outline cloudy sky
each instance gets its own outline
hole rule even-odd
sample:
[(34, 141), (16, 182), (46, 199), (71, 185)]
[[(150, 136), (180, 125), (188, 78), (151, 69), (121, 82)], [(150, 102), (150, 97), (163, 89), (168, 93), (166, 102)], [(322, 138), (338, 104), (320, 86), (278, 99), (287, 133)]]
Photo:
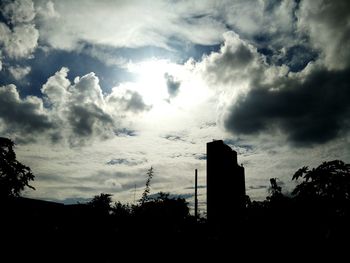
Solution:
[(294, 0), (286, 1), (264, 0), (204, 1), (160, 0), (141, 1), (83, 0), (67, 1), (23, 0), (5, 1), (0, 6), (0, 135), (11, 138), (17, 143), (16, 152), (20, 161), (31, 167), (36, 177), (34, 184), (36, 191), (26, 191), (25, 196), (67, 202), (86, 199), (102, 192), (113, 194), (116, 201), (131, 202), (140, 198), (146, 179), (146, 171), (152, 166), (156, 172), (151, 183), (153, 193), (164, 191), (186, 196), (191, 202), (193, 193), (194, 169), (199, 169), (200, 201), (203, 208), (205, 200), (206, 143), (216, 139), (222, 139), (239, 153), (238, 160), (245, 166), (247, 194), (252, 198), (261, 199), (266, 196), (270, 177), (277, 177), (286, 191), (294, 187), (291, 178), (293, 172), (305, 165), (314, 167), (324, 161), (338, 159), (350, 163), (350, 2), (345, 0)]

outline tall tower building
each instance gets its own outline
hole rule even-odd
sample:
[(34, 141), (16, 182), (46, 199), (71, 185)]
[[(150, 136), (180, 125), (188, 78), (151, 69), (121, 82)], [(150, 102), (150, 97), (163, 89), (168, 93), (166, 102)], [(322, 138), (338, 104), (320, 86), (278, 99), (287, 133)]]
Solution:
[(237, 152), (233, 150), (221, 140), (217, 140), (212, 142), (207, 143), (207, 218), (209, 223), (217, 225), (223, 225), (231, 222), (239, 218), (242, 214), (245, 204), (245, 181), (244, 168), (237, 163)]

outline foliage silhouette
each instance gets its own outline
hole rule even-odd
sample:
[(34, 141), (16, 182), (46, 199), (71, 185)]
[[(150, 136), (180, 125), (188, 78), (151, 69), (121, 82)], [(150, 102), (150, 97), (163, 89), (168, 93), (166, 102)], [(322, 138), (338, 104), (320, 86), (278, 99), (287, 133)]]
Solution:
[(291, 227), (292, 231), (289, 234), (292, 243), (297, 243), (314, 248), (325, 246), (341, 247), (342, 242), (350, 235), (350, 228), (347, 222), (350, 220), (350, 165), (339, 160), (327, 161), (315, 168), (311, 169), (305, 166), (297, 170), (292, 177), (292, 180), (299, 182), (293, 190), (290, 197), (283, 195), (281, 189), (273, 178), (270, 180), (271, 184), (270, 196), (266, 198), (265, 202), (267, 215), (266, 218), (270, 217), (269, 221), (274, 222), (275, 225), (285, 229), (279, 222), (283, 222)]
[(31, 171), (31, 169), (23, 164), (16, 160), (16, 155), (13, 149), (15, 145), (13, 141), (7, 138), (0, 137), (0, 197), (4, 198), (11, 197), (18, 197), (24, 188), (28, 187), (34, 190), (35, 188), (28, 183), (33, 180), (34, 180), (34, 176)]
[(133, 208), (128, 204), (123, 204), (119, 201), (117, 202), (115, 202), (111, 209), (113, 215), (119, 218), (126, 218), (131, 216), (133, 212), (132, 210)]
[(300, 184), (296, 186), (292, 193), (295, 197), (303, 199), (309, 199), (316, 200), (325, 199), (337, 201), (337, 202), (348, 201), (350, 200), (350, 164), (346, 164), (342, 161), (338, 160), (333, 160), (335, 161), (324, 162), (316, 168), (309, 170), (307, 166), (300, 168), (293, 176), (292, 180), (304, 179)]
[(189, 211), (188, 204), (185, 199), (181, 198), (169, 198), (170, 194), (169, 193), (159, 192), (156, 198), (148, 198), (148, 200), (142, 203), (138, 206), (134, 207), (134, 213), (138, 216), (144, 217), (162, 219), (160, 220), (177, 221), (183, 220), (189, 216)]
[(152, 166), (149, 170), (148, 168), (146, 175), (147, 173), (147, 179), (144, 191), (141, 198), (139, 202), (142, 204), (143, 204), (148, 201), (148, 197), (150, 190), (150, 183), (152, 178), (154, 174), (154, 171)]
[(277, 178), (270, 178), (270, 185), (271, 183), (269, 190), (268, 188), (269, 195), (266, 199), (271, 202), (277, 202), (284, 198), (284, 196), (282, 193), (282, 187), (278, 185), (277, 180)]
[(95, 195), (92, 199), (88, 204), (90, 206), (97, 211), (102, 214), (109, 214), (112, 208), (111, 207), (112, 199), (112, 195), (110, 194), (101, 193), (100, 195)]
[(313, 231), (313, 235), (317, 236), (317, 240), (333, 244), (337, 243), (339, 246), (341, 241), (346, 239), (350, 234), (350, 229), (348, 222), (350, 219), (350, 164), (345, 164), (343, 161), (336, 160), (324, 162), (317, 167), (310, 170), (305, 166), (301, 168), (294, 174), (292, 180), (301, 181), (292, 192), (294, 200), (296, 204), (298, 213), (302, 216), (303, 220), (312, 223), (308, 225), (308, 231)]

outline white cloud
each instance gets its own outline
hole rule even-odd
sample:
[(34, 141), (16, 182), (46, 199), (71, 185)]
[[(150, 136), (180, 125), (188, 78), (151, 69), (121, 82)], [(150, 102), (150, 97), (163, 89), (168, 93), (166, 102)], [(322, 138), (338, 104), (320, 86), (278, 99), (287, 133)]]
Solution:
[(130, 112), (137, 114), (141, 113), (150, 109), (150, 107), (144, 103), (141, 95), (134, 90), (118, 88), (113, 90), (110, 94), (103, 94), (100, 86), (98, 77), (92, 72), (81, 77), (76, 77), (73, 84), (67, 78), (68, 72), (68, 68), (63, 67), (60, 71), (56, 72), (54, 76), (51, 76), (43, 86), (41, 90), (44, 95), (44, 100), (49, 108), (49, 112), (51, 119), (58, 123), (62, 130), (60, 138), (66, 138), (73, 145), (78, 145), (83, 143), (87, 140), (93, 140), (96, 138), (100, 138), (104, 139), (113, 137), (121, 129), (125, 128), (126, 123), (123, 122), (123, 118)]
[(45, 1), (43, 2), (37, 2), (35, 7), (37, 18), (42, 19), (54, 19), (60, 17), (60, 14), (56, 11), (54, 3), (51, 1)]
[[(195, 136), (196, 141), (202, 141), (199, 145), (189, 141), (169, 141), (157, 135), (157, 130), (151, 133), (141, 132), (138, 136), (116, 137), (105, 141), (93, 142), (86, 147), (74, 148), (67, 148), (60, 144), (53, 147), (44, 143), (40, 144), (19, 145), (17, 151), (19, 159), (31, 167), (36, 176), (34, 187), (38, 190), (27, 192), (32, 196), (39, 196), (48, 198), (61, 199), (77, 196), (87, 198), (102, 192), (114, 194), (115, 200), (134, 202), (134, 186), (136, 185), (136, 201), (140, 198), (146, 182), (146, 172), (152, 165), (155, 170), (155, 175), (151, 182), (151, 192), (166, 191), (173, 193), (190, 193), (186, 188), (193, 186), (194, 168), (200, 169), (200, 184), (205, 185), (204, 173), (205, 169), (205, 161), (196, 159), (195, 155), (205, 153), (205, 145), (206, 139), (203, 140), (202, 136)], [(116, 158), (123, 160), (134, 160), (129, 166), (123, 161), (123, 165), (108, 165), (108, 161)], [(201, 196), (201, 200), (205, 201), (205, 196)], [(185, 139), (189, 139), (186, 134)], [(147, 161), (143, 161), (146, 156)]]
[(114, 127), (114, 121), (111, 115), (107, 112), (102, 91), (98, 83), (98, 79), (92, 72), (80, 78), (76, 77), (74, 85), (67, 78), (68, 68), (62, 68), (43, 85), (42, 91), (46, 98), (47, 103), (52, 105), (50, 113), (52, 119), (59, 123), (62, 131), (61, 137), (68, 139), (70, 143), (74, 145), (83, 143), (88, 139), (112, 136)]
[(17, 66), (10, 66), (8, 69), (11, 74), (15, 80), (20, 80), (26, 76), (26, 75), (30, 73), (31, 69), (31, 67), (27, 66), (23, 67)]
[(27, 23), (32, 21), (34, 19), (35, 15), (34, 5), (32, 1), (30, 0), (16, 0), (14, 1), (7, 1), (7, 3), (3, 6), (2, 13), (3, 14), (5, 18), (9, 20), (11, 24), (23, 23)]
[[(83, 144), (86, 140), (103, 139), (115, 136), (115, 130), (117, 130), (117, 118), (107, 109), (106, 102), (101, 89), (98, 83), (98, 78), (92, 73), (86, 75), (76, 79), (73, 85), (67, 78), (68, 68), (62, 68), (44, 84), (41, 90), (45, 97), (45, 107), (41, 98), (34, 96), (28, 96), (22, 99), (19, 94), (15, 85), (9, 85), (0, 87), (1, 98), (0, 109), (0, 119), (4, 121), (4, 126), (2, 126), (2, 132), (6, 134), (10, 134), (23, 142), (27, 140), (32, 140), (40, 135), (48, 137), (57, 142), (63, 140), (68, 142), (72, 145), (78, 145)], [(13, 74), (17, 75), (22, 74), (21, 69), (11, 68)]]
[(201, 70), (204, 77), (206, 79), (214, 86), (224, 83), (229, 84), (241, 83), (242, 81), (250, 79), (252, 72), (259, 71), (261, 67), (264, 63), (263, 58), (257, 51), (255, 47), (240, 38), (239, 35), (231, 31), (224, 33), (224, 43), (219, 51), (210, 54), (197, 64), (197, 67)]
[(31, 0), (26, 0), (22, 1), (18, 1), (6, 2), (3, 7), (2, 12), (3, 16), (8, 20), (11, 25), (11, 28), (1, 21), (0, 26), (0, 36), (1, 34), (0, 42), (4, 55), (12, 59), (29, 58), (37, 46), (38, 42), (39, 35), (39, 31), (35, 27), (33, 21), (35, 14), (33, 3)]
[(107, 186), (105, 187), (111, 188), (109, 189), (113, 191), (120, 190), (122, 189), (122, 184), (116, 179), (108, 179), (103, 183)]
[(347, 1), (338, 0), (334, 1), (324, 1), (320, 0), (314, 1), (307, 0), (309, 1), (302, 1), (300, 9), (298, 13), (298, 29), (309, 36), (312, 44), (314, 48), (321, 50), (325, 65), (330, 69), (343, 69), (349, 66), (350, 56), (350, 40), (349, 36), (350, 32), (350, 25), (349, 21), (350, 17), (350, 3)]
[(69, 69), (65, 67), (61, 67), (60, 71), (56, 72), (54, 76), (49, 77), (49, 78), (46, 83), (42, 86), (41, 92), (47, 96), (48, 100), (48, 102), (53, 104), (56, 108), (57, 107), (61, 106), (61, 103), (66, 101), (66, 97), (68, 92), (68, 88), (71, 84), (67, 77)]
[(237, 0), (233, 1), (217, 1), (214, 8), (209, 8), (207, 12), (218, 19), (222, 20), (230, 29), (240, 34), (242, 38), (258, 45), (267, 40), (269, 48), (276, 48), (284, 46), (292, 46), (295, 42), (294, 32), (295, 30), (295, 19), (294, 14), (296, 7), (296, 2), (287, 0), (279, 1), (266, 1), (244, 0)]
[(113, 137), (115, 132), (122, 128), (121, 118), (129, 112), (139, 113), (148, 110), (150, 106), (144, 105), (141, 95), (134, 91), (127, 89), (118, 88), (113, 90), (110, 94), (103, 95), (98, 78), (94, 73), (90, 73), (84, 76), (75, 78), (74, 83), (70, 82), (67, 77), (68, 73), (68, 68), (63, 67), (60, 71), (56, 72), (54, 76), (51, 76), (43, 86), (41, 90), (45, 97), (45, 101), (51, 108), (50, 114), (53, 119), (60, 123), (63, 130), (68, 130), (68, 135), (72, 144), (77, 144), (82, 143), (86, 139), (97, 137)]
[(7, 36), (3, 39), (4, 51), (10, 58), (16, 58), (14, 59), (22, 58), (26, 58), (30, 57), (30, 56), (37, 46), (37, 42), (39, 37), (39, 33), (35, 26), (28, 24), (23, 25), (18, 25), (13, 28), (12, 32), (6, 30)]
[[(115, 1), (54, 1), (55, 9), (59, 16), (54, 19), (45, 19), (38, 21), (41, 35), (41, 39), (48, 43), (55, 48), (72, 50), (79, 47), (79, 42), (84, 41), (95, 44), (99, 44), (108, 45), (116, 47), (131, 47), (154, 46), (166, 48), (170, 48), (168, 42), (170, 38), (177, 38), (195, 43), (208, 45), (217, 43), (221, 38), (222, 33), (226, 30), (225, 25), (209, 16), (205, 16), (199, 19), (192, 19), (195, 14), (195, 10), (185, 9), (186, 3), (173, 3), (161, 1), (129, 1), (125, 2)], [(199, 5), (192, 5), (198, 10), (204, 11), (204, 8)]]

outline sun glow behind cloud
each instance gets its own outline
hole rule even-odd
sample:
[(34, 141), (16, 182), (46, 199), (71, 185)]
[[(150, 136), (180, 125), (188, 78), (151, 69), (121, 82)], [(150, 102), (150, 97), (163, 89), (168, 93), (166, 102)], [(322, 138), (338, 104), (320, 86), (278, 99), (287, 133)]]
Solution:
[[(211, 92), (204, 83), (188, 65), (178, 64), (172, 62), (168, 60), (160, 59), (152, 59), (136, 63), (129, 63), (127, 67), (130, 72), (137, 74), (137, 78), (136, 82), (128, 84), (129, 88), (138, 92), (142, 97), (147, 105), (151, 105), (152, 106), (151, 110), (147, 113), (157, 120), (174, 116), (183, 112), (188, 112), (202, 103), (210, 97)], [(176, 88), (176, 93), (171, 93), (170, 89), (173, 84)]]
[(172, 65), (171, 62), (164, 60), (149, 60), (134, 64), (129, 64), (129, 70), (134, 73), (138, 74), (137, 81), (137, 85), (140, 86), (139, 92), (143, 97), (146, 103), (151, 104), (156, 106), (163, 103), (167, 99), (168, 95), (166, 85), (166, 81), (164, 75), (168, 72)]

